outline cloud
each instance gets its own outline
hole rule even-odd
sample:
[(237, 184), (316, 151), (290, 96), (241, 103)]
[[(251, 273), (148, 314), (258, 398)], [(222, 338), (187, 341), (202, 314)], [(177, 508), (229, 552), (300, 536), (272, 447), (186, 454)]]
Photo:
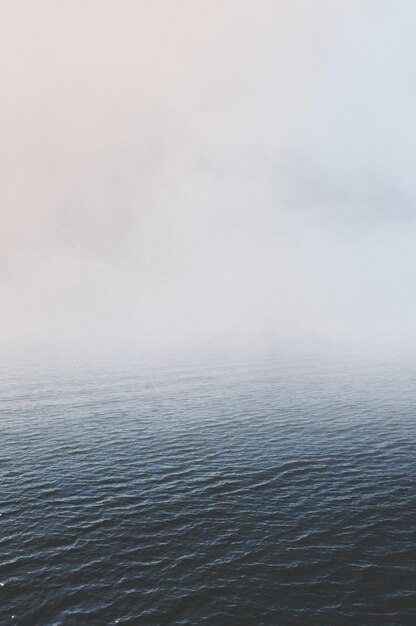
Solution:
[(0, 296), (3, 314), (0, 335), (2, 343), (126, 343), (145, 347), (223, 342), (283, 345), (313, 342), (340, 345), (412, 343), (415, 307), (413, 238), (416, 190), (412, 168), (416, 137), (413, 119), (415, 100), (411, 60), (416, 52), (412, 30), (416, 11), (411, 3), (365, 2), (296, 1), (154, 2), (77, 1), (69, 3), (42, 0), (36, 3), (17, 1), (3, 11), (0, 51), (6, 88), (2, 104), (0, 162), (4, 176), (0, 200)]

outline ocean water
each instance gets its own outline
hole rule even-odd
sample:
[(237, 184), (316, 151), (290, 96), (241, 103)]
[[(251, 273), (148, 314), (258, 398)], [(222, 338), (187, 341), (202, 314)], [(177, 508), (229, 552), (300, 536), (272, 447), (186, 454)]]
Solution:
[(79, 362), (63, 355), (50, 361), (13, 359), (1, 363), (0, 398), (0, 469), (1, 473), (0, 530), (0, 624), (36, 626), (131, 625), (330, 625), (416, 625), (416, 367), (395, 362), (280, 357), (268, 355), (141, 362), (139, 358)]

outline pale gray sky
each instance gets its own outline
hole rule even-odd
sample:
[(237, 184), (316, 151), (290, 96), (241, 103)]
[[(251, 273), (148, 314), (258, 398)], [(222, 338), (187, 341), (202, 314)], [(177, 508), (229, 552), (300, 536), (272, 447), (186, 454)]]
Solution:
[(81, 346), (89, 342), (154, 347), (230, 342), (265, 345), (314, 343), (338, 346), (411, 345), (415, 341), (416, 291), (416, 179), (413, 173), (416, 153), (415, 3), (407, 0), (151, 0), (138, 2), (131, 0), (10, 0), (2, 3), (0, 19), (1, 112), (0, 263), (1, 345), (76, 343)]

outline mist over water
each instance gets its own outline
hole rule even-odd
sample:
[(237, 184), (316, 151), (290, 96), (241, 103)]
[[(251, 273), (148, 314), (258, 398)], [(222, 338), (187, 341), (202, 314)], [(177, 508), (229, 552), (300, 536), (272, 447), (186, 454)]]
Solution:
[(27, 626), (182, 625), (411, 626), (416, 623), (414, 546), (416, 538), (415, 396), (416, 236), (415, 208), (416, 92), (414, 77), (416, 5), (409, 0), (139, 0), (12, 1), (0, 9), (0, 68), (2, 79), (0, 147), (0, 624)]
[(123, 2), (121, 7), (113, 1), (57, 3), (10, 2), (1, 19), (0, 53), (5, 86), (2, 101), (0, 161), (4, 175), (0, 196), (0, 282), (2, 346), (132, 346), (148, 350), (210, 344), (344, 347), (354, 345), (366, 350), (414, 345), (415, 290), (414, 215), (415, 92), (413, 75), (415, 7), (412, 2), (289, 2)]

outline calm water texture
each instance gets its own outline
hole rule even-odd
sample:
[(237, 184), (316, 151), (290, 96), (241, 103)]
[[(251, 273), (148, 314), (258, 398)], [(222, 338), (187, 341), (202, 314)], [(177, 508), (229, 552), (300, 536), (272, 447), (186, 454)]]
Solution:
[(416, 625), (416, 367), (365, 363), (354, 360), (341, 364), (305, 359), (252, 358), (141, 364), (133, 361), (80, 364), (64, 359), (46, 363), (10, 361), (1, 365), (1, 411), (0, 624), (33, 626), (134, 625), (334, 625), (339, 624)]

